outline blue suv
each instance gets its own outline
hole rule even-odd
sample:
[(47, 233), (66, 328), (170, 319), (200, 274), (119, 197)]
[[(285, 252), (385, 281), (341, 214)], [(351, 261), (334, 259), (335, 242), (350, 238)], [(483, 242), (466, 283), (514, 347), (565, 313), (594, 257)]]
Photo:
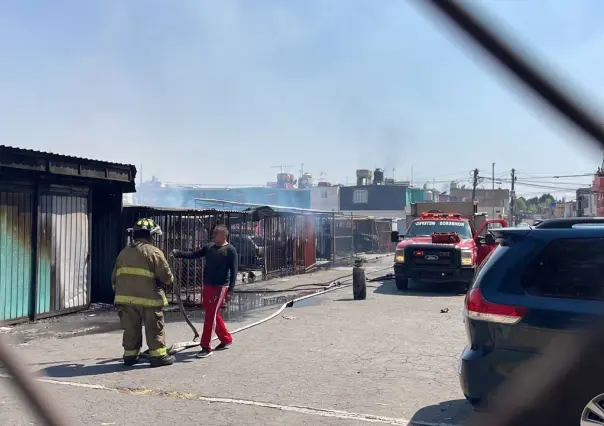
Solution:
[[(465, 299), (464, 320), (468, 343), (459, 360), (458, 371), (463, 392), (468, 402), (479, 406), (497, 386), (512, 375), (518, 366), (535, 357), (539, 357), (554, 338), (562, 334), (578, 333), (604, 312), (604, 218), (572, 218), (546, 220), (530, 228), (501, 228), (490, 231), (499, 243), (479, 267)], [(595, 392), (586, 388), (579, 405), (568, 407), (573, 418), (584, 424), (604, 425), (604, 382), (600, 390)]]

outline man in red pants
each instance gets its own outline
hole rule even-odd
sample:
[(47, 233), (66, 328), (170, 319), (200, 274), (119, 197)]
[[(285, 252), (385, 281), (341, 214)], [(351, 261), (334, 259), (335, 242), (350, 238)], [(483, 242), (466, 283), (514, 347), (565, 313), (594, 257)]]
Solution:
[(229, 301), (232, 296), (237, 278), (238, 256), (235, 248), (227, 241), (228, 229), (223, 225), (217, 225), (214, 230), (214, 242), (195, 251), (189, 252), (174, 250), (172, 255), (176, 258), (195, 259), (205, 257), (205, 266), (203, 272), (202, 305), (205, 312), (203, 330), (200, 343), (201, 351), (197, 354), (197, 358), (204, 358), (212, 354), (211, 339), (214, 330), (221, 343), (217, 346), (215, 350), (224, 350), (231, 344), (233, 339), (226, 326), (219, 312), (225, 300)]

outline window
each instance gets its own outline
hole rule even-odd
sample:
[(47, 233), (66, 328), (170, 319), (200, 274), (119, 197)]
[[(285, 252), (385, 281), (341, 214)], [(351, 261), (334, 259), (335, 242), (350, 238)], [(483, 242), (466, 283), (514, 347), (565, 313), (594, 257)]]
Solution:
[(328, 198), (328, 195), (327, 190), (322, 190), (321, 193), (321, 198), (326, 199)]
[(368, 192), (365, 188), (361, 190), (354, 190), (353, 195), (353, 203), (357, 204), (368, 203)]
[(583, 238), (579, 239), (561, 239), (551, 242), (528, 267), (522, 278), (522, 285), (525, 291), (529, 294), (540, 296), (564, 298), (604, 300), (604, 238)]
[(500, 257), (508, 250), (508, 247), (503, 247), (505, 246), (498, 245), (495, 249), (490, 252), (483, 260), (476, 270), (472, 284), (472, 288), (475, 288), (477, 283), (482, 279), (484, 274), (485, 266), (492, 265), (497, 262)]
[(430, 236), (434, 233), (447, 233), (454, 232), (459, 234), (460, 238), (471, 239), (472, 235), (468, 222), (464, 221), (457, 221), (435, 220), (431, 221), (427, 220), (418, 220), (413, 221), (406, 234), (407, 237)]

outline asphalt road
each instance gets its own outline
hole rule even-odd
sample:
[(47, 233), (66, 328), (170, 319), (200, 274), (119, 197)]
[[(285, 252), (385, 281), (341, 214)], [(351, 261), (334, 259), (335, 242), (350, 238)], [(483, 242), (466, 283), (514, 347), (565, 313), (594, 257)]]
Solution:
[[(15, 338), (15, 347), (74, 423), (84, 425), (124, 425), (166, 422), (185, 424), (236, 425), (363, 425), (367, 423), (434, 426), (460, 425), (471, 412), (460, 391), (456, 371), (458, 357), (466, 341), (461, 318), (463, 295), (438, 290), (398, 292), (392, 281), (370, 283), (366, 301), (353, 301), (351, 288), (342, 289), (301, 302), (269, 322), (236, 334), (233, 347), (201, 361), (193, 357), (195, 350), (179, 354), (177, 365), (152, 370), (145, 364), (126, 370), (120, 363), (120, 332), (63, 335), (24, 342), (22, 338)], [(30, 412), (9, 387), (11, 380), (0, 380), (0, 425), (36, 424)], [(190, 339), (190, 333), (184, 323), (170, 323), (167, 328), (170, 341)], [(267, 307), (229, 326), (234, 328), (270, 314), (276, 307)]]

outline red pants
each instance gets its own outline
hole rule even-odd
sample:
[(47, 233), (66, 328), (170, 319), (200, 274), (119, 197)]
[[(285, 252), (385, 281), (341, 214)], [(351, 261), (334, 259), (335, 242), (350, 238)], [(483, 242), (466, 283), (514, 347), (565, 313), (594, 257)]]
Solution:
[(228, 288), (225, 286), (207, 285), (203, 285), (202, 296), (202, 304), (205, 312), (202, 336), (200, 343), (201, 348), (212, 349), (211, 344), (212, 334), (215, 330), (217, 336), (221, 343), (227, 344), (232, 342), (232, 337), (227, 328), (220, 314), (220, 310), (223, 304)]

